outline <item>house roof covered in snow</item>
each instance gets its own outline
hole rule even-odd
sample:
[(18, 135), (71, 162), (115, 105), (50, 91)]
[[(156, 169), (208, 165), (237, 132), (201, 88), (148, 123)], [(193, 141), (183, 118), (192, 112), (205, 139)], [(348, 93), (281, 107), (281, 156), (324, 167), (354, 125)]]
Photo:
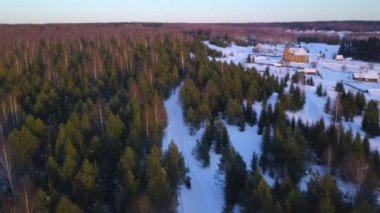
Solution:
[(354, 78), (361, 79), (378, 79), (379, 77), (378, 73), (375, 71), (370, 71), (366, 72), (361, 72), (355, 73), (353, 74)]
[(303, 68), (305, 69), (301, 69), (297, 72), (305, 73), (309, 73), (314, 74), (318, 72), (317, 69), (313, 68)]
[(308, 55), (308, 52), (303, 48), (289, 48), (289, 53), (293, 55)]

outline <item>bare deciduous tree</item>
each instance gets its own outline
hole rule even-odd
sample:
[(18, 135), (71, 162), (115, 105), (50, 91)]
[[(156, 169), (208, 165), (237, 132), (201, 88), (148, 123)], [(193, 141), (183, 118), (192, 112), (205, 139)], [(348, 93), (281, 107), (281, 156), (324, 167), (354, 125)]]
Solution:
[(352, 154), (347, 157), (346, 166), (350, 167), (349, 168), (349, 173), (353, 180), (357, 185), (360, 188), (364, 181), (367, 176), (369, 170), (369, 166), (367, 160), (364, 155), (363, 152), (359, 152), (361, 153)]
[(329, 171), (330, 174), (331, 172), (331, 167), (333, 159), (333, 155), (334, 151), (332, 146), (330, 143), (324, 152), (324, 159), (326, 164), (327, 164)]
[(1, 149), (0, 162), (0, 166), (1, 170), (0, 175), (4, 177), (4, 179), (6, 179), (9, 185), (11, 191), (10, 192), (12, 197), (15, 193), (15, 167), (15, 163), (13, 160), (12, 156), (13, 156), (10, 148), (8, 144), (4, 142), (0, 142), (2, 143), (0, 147)]

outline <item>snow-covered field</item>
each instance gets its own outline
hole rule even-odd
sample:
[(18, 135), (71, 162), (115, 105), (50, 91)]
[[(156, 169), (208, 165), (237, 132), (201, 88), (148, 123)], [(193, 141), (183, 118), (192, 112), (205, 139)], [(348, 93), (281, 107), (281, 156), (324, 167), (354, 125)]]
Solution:
[[(191, 189), (180, 188), (178, 212), (222, 212), (224, 200), (223, 195), (223, 176), (218, 173), (218, 164), (221, 156), (210, 151), (210, 166), (204, 169), (193, 154), (194, 147), (204, 132), (204, 127), (194, 134), (190, 136), (188, 127), (184, 121), (179, 92), (181, 86), (179, 86), (165, 103), (168, 116), (168, 125), (165, 131), (165, 136), (162, 150), (166, 150), (171, 140), (175, 142), (184, 157), (186, 166), (190, 169)], [(310, 123), (323, 119), (327, 125), (331, 120), (331, 115), (324, 113), (324, 107), (327, 97), (318, 97), (315, 93), (317, 85), (321, 83), (334, 104), (337, 95), (334, 88), (337, 81), (344, 81), (346, 90), (358, 91), (356, 89), (366, 90), (380, 87), (379, 83), (356, 82), (352, 78), (352, 73), (361, 71), (369, 63), (358, 61), (347, 61), (339, 62), (332, 58), (338, 51), (339, 46), (323, 44), (309, 44), (301, 43), (300, 45), (309, 51), (311, 61), (317, 61), (317, 67), (321, 76), (313, 76), (315, 86), (300, 86), (305, 90), (306, 103), (303, 109), (295, 113), (287, 112), (289, 118), (298, 118)], [(282, 55), (285, 45), (275, 45), (265, 44), (260, 46), (260, 52), (255, 52), (253, 47), (240, 47), (233, 44), (229, 47), (223, 48), (205, 42), (206, 45), (223, 53), (223, 57), (215, 60), (231, 63), (240, 64), (247, 68), (254, 67), (260, 71), (269, 67), (272, 74), (282, 77), (288, 73), (293, 74), (300, 68), (311, 67), (311, 63), (305, 64), (291, 63), (286, 67), (278, 67), (278, 63), (282, 60)], [(238, 127), (229, 125), (225, 123), (229, 134), (232, 146), (239, 152), (249, 167), (253, 153), (261, 154), (261, 136), (257, 135), (257, 126), (253, 127), (246, 126), (245, 132), (240, 132)], [(311, 173), (303, 177), (299, 185), (301, 190), (306, 190), (307, 184), (316, 172), (323, 176), (327, 173), (327, 168), (315, 165), (309, 165)], [(356, 189), (353, 184), (343, 182), (340, 178), (336, 177), (337, 184), (343, 193), (349, 198), (354, 196)], [(344, 128), (351, 128), (354, 133), (359, 132), (362, 136), (366, 135), (361, 129), (362, 116), (356, 116), (353, 122), (343, 122)], [(371, 148), (380, 151), (380, 137), (370, 139)], [(380, 101), (380, 95), (365, 93), (367, 100), (372, 99)], [(261, 103), (255, 102), (253, 106), (259, 117), (261, 111)], [(268, 101), (273, 107), (277, 100), (277, 94), (273, 94)], [(263, 176), (271, 187), (275, 181), (267, 175)], [(255, 63), (245, 63), (249, 54), (255, 58)], [(372, 70), (380, 72), (380, 64), (374, 64)], [(325, 59), (318, 59), (321, 53), (325, 55)], [(343, 63), (347, 69), (342, 71)]]

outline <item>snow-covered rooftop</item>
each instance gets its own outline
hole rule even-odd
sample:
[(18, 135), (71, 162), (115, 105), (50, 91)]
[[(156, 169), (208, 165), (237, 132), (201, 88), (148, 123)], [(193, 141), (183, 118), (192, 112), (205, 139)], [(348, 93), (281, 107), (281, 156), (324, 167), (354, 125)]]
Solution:
[(308, 52), (303, 48), (289, 48), (289, 53), (293, 55), (308, 55)]
[(375, 71), (369, 71), (365, 72), (361, 72), (355, 73), (353, 74), (354, 78), (361, 79), (378, 79), (379, 77), (378, 73)]
[(336, 60), (344, 60), (344, 56), (342, 55), (337, 55), (336, 58)]
[(305, 69), (301, 69), (297, 72), (306, 73), (310, 73), (314, 74), (318, 72), (317, 69), (313, 68), (303, 68)]

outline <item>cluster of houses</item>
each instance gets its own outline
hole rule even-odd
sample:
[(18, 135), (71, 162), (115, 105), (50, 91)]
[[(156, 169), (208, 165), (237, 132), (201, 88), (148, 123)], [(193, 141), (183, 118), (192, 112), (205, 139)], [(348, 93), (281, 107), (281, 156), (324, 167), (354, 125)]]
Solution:
[[(309, 55), (307, 51), (303, 48), (291, 48), (288, 46), (286, 46), (284, 50), (283, 61), (288, 62), (307, 63), (309, 60)], [(342, 55), (336, 55), (335, 60), (337, 61), (341, 61), (345, 60), (344, 56)]]
[[(283, 59), (284, 62), (309, 63), (309, 55), (307, 51), (303, 48), (291, 48), (287, 45), (284, 50)], [(379, 74), (375, 71), (364, 71), (366, 72), (361, 72), (353, 73), (353, 79), (358, 81), (373, 82), (378, 82), (379, 78)], [(302, 69), (298, 70), (298, 74), (299, 73), (307, 75), (316, 75), (318, 74), (318, 70), (314, 68), (304, 68), (306, 69)], [(344, 56), (342, 55), (337, 55), (335, 58), (336, 61), (342, 61), (344, 60)]]

